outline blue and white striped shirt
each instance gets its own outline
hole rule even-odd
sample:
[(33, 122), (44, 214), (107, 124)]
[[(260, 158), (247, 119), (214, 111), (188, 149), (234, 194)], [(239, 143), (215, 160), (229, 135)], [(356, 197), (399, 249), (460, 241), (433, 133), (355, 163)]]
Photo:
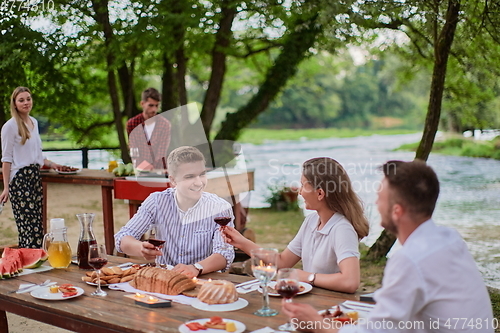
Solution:
[(158, 263), (173, 265), (180, 263), (190, 265), (205, 259), (214, 253), (218, 253), (225, 257), (227, 263), (226, 270), (232, 264), (235, 255), (233, 247), (225, 243), (220, 233), (218, 224), (213, 221), (216, 216), (230, 216), (232, 220), (229, 225), (234, 226), (234, 216), (230, 204), (225, 200), (212, 193), (203, 192), (199, 201), (185, 212), (179, 208), (175, 196), (176, 188), (169, 188), (164, 191), (150, 194), (133, 217), (115, 236), (115, 244), (117, 251), (122, 252), (120, 246), (121, 241), (124, 236), (131, 236), (139, 240), (145, 234), (152, 225), (156, 224), (157, 238), (166, 241), (162, 250), (164, 255), (158, 258)]

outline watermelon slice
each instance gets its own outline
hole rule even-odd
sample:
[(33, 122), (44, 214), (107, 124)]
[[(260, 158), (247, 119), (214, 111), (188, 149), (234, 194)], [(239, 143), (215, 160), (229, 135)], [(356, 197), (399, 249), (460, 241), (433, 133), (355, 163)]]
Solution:
[(46, 251), (42, 249), (34, 249), (22, 248), (18, 250), (20, 253), (22, 268), (30, 269), (39, 267), (48, 259), (48, 255)]
[(2, 255), (4, 265), (6, 265), (7, 263), (6, 269), (9, 268), (10, 273), (13, 275), (20, 273), (23, 270), (20, 252), (18, 249), (16, 249), (6, 247)]

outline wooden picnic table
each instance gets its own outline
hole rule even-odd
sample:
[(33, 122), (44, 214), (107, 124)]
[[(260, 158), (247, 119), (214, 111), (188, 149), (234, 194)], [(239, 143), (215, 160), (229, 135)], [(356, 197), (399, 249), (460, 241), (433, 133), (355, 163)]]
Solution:
[[(178, 332), (178, 327), (187, 321), (210, 317), (216, 315), (229, 319), (238, 320), (246, 325), (246, 333), (268, 326), (274, 329), (288, 320), (281, 310), (281, 297), (270, 297), (270, 307), (280, 311), (279, 315), (272, 317), (258, 317), (252, 313), (262, 307), (262, 295), (257, 291), (239, 295), (250, 303), (244, 308), (236, 311), (212, 312), (198, 310), (188, 305), (173, 303), (171, 308), (147, 308), (135, 304), (134, 300), (124, 297), (127, 293), (106, 289), (108, 296), (104, 297), (89, 296), (97, 288), (86, 284), (80, 278), (86, 273), (75, 265), (71, 265), (68, 269), (53, 269), (49, 271), (26, 275), (0, 281), (0, 332), (8, 332), (8, 325), (5, 311), (59, 327), (78, 332), (108, 333), (127, 332)], [(41, 283), (47, 279), (58, 282), (58, 284), (69, 283), (84, 289), (84, 294), (75, 298), (59, 301), (47, 301), (34, 298), (29, 293), (19, 294), (7, 292), (18, 289), (20, 283)], [(309, 293), (295, 297), (295, 301), (309, 303), (319, 310), (329, 308), (346, 300), (360, 300), (358, 295), (339, 293), (317, 288), (313, 288)], [(199, 277), (203, 279), (222, 279), (237, 283), (252, 279), (251, 277), (224, 273), (212, 273)], [(134, 260), (109, 255), (109, 266)]]

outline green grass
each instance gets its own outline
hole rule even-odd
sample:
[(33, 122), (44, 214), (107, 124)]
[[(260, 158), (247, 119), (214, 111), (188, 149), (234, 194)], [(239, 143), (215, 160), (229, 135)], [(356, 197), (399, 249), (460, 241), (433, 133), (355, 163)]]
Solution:
[[(493, 317), (498, 319), (500, 322), (500, 290), (491, 288), (488, 288), (493, 309)], [(500, 327), (499, 327), (494, 331), (496, 332), (500, 332)]]
[[(445, 155), (458, 156), (476, 157), (500, 159), (500, 139), (495, 139), (491, 141), (475, 141), (471, 139), (459, 137), (452, 137), (442, 141), (436, 141), (433, 146), (432, 151), (433, 153), (437, 153)], [(418, 147), (419, 143), (404, 144), (395, 150), (405, 150), (416, 151)]]
[(244, 143), (261, 144), (268, 140), (272, 141), (291, 140), (299, 140), (303, 138), (312, 139), (321, 139), (333, 137), (352, 137), (378, 135), (390, 135), (416, 133), (416, 130), (393, 129), (377, 130), (355, 129), (343, 128), (339, 129), (335, 128), (299, 129), (269, 129), (250, 128), (243, 130), (242, 134), (238, 141)]

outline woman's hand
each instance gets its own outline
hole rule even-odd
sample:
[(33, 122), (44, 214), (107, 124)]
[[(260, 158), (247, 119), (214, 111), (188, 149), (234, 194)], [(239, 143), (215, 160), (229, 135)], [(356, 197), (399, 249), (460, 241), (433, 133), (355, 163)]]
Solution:
[(234, 228), (230, 226), (225, 226), (222, 230), (222, 235), (225, 242), (231, 245), (239, 248), (242, 249), (244, 248), (244, 243), (248, 241), (241, 233)]
[(4, 189), (0, 195), (0, 202), (3, 203), (7, 202), (9, 197), (9, 191), (7, 187), (6, 189)]

